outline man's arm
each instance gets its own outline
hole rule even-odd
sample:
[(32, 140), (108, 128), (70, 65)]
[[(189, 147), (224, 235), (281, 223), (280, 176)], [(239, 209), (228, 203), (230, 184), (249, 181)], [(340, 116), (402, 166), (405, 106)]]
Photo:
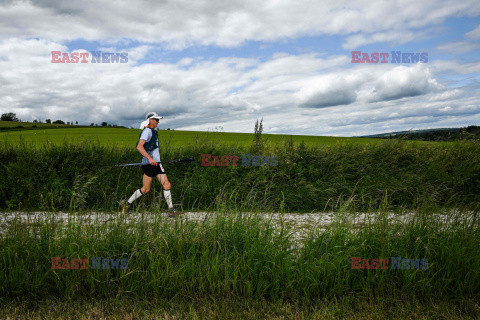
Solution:
[(145, 157), (146, 157), (151, 165), (157, 165), (157, 163), (147, 152), (144, 148), (144, 144), (146, 143), (146, 140), (140, 139), (138, 144), (137, 146), (137, 150)]

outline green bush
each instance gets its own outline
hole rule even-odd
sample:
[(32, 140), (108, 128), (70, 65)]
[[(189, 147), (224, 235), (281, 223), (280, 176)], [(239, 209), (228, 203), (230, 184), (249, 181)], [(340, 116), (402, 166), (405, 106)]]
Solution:
[[(211, 167), (201, 166), (201, 154), (210, 154), (220, 156), (250, 154), (260, 146), (217, 145), (212, 142), (197, 140), (190, 145), (177, 148), (170, 144), (162, 146), (161, 154), (162, 160), (194, 157), (195, 163), (181, 163), (165, 165), (171, 183), (174, 202), (182, 205), (184, 210), (296, 211), (303, 212), (335, 209), (348, 200), (352, 203), (351, 210), (375, 210), (388, 203), (391, 209), (425, 207), (457, 207), (478, 208), (480, 189), (480, 143), (472, 141), (461, 141), (452, 143), (418, 144), (402, 141), (386, 141), (375, 145), (346, 143), (329, 146), (307, 147), (303, 144), (296, 145), (290, 140), (283, 143), (271, 144), (265, 143), (261, 146), (262, 156), (278, 155), (278, 166), (247, 167), (243, 166)], [(118, 202), (130, 196), (142, 183), (142, 172), (140, 166), (116, 168), (115, 164), (139, 162), (141, 157), (134, 147), (130, 149), (100, 146), (98, 142), (91, 141), (77, 144), (65, 143), (59, 146), (46, 143), (40, 148), (31, 148), (24, 143), (14, 145), (3, 144), (0, 153), (0, 210), (118, 210)], [(160, 205), (156, 200), (161, 187), (154, 182), (152, 192), (135, 203), (138, 208), (152, 210)]]

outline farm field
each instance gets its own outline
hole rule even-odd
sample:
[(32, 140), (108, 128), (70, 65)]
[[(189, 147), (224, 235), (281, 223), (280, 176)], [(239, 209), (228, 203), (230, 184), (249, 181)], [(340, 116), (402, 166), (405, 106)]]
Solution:
[[(92, 127), (82, 127), (70, 126), (67, 128), (60, 128), (53, 130), (47, 129), (27, 130), (0, 132), (0, 143), (10, 142), (15, 143), (22, 141), (26, 143), (31, 143), (32, 146), (40, 146), (44, 143), (52, 143), (58, 145), (67, 142), (73, 142), (77, 143), (85, 141), (93, 141), (105, 146), (129, 147), (133, 147), (136, 143), (141, 130), (137, 129)], [(206, 141), (217, 144), (231, 144), (243, 146), (251, 145), (253, 138), (253, 134), (247, 133), (213, 132), (191, 131), (163, 130), (158, 131), (160, 144), (167, 143), (173, 147), (186, 146), (184, 145), (194, 144), (198, 141)], [(356, 143), (361, 145), (376, 144), (380, 143), (384, 140), (372, 138), (361, 138), (314, 136), (290, 135), (263, 134), (266, 143), (274, 144), (284, 142), (290, 139), (295, 143), (301, 143), (303, 140), (307, 146), (313, 146), (332, 145), (346, 143)], [(408, 143), (424, 144), (420, 142), (409, 141)]]

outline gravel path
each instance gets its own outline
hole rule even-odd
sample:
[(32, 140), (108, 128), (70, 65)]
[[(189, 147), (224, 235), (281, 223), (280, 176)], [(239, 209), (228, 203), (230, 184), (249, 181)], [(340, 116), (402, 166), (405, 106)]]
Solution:
[[(167, 218), (167, 213), (142, 213), (134, 212), (124, 216), (119, 213), (105, 213), (101, 212), (81, 213), (76, 214), (61, 212), (0, 212), (0, 229), (6, 228), (15, 221), (28, 224), (35, 224), (52, 219), (57, 222), (85, 224), (101, 224), (124, 219), (125, 223), (136, 221), (140, 221), (153, 222), (157, 219)], [(324, 230), (334, 221), (335, 216), (341, 218), (343, 213), (333, 212), (318, 212), (305, 214), (295, 213), (260, 213), (259, 215), (277, 225), (284, 223), (292, 226), (295, 232), (294, 237), (302, 237), (311, 229)], [(347, 218), (352, 224), (352, 226), (359, 227), (378, 216), (378, 213), (344, 213), (343, 217)], [(214, 212), (186, 212), (186, 213), (174, 219), (184, 219), (192, 221), (204, 222), (215, 218), (219, 214)], [(401, 223), (415, 216), (413, 211), (402, 214), (396, 214), (392, 212), (385, 215), (385, 218), (395, 222)], [(434, 214), (435, 221), (441, 221), (448, 222), (455, 212), (441, 214)], [(248, 216), (253, 213), (247, 213)]]

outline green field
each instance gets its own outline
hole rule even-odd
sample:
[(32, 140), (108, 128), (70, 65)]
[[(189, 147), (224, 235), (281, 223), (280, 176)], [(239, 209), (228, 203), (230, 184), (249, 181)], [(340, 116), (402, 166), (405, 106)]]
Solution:
[[(134, 147), (138, 139), (141, 130), (137, 129), (115, 128), (107, 127), (84, 127), (68, 126), (68, 128), (59, 128), (55, 130), (27, 130), (0, 132), (0, 143), (8, 142), (17, 143), (21, 141), (32, 144), (36, 146), (40, 146), (45, 143), (49, 144), (52, 143), (58, 145), (67, 142), (72, 142), (76, 143), (86, 141), (93, 141), (105, 146)], [(158, 130), (160, 145), (167, 143), (174, 147), (179, 147), (187, 145), (193, 145), (199, 141), (217, 144), (235, 144), (241, 146), (246, 146), (251, 145), (253, 138), (253, 133), (206, 132), (196, 131)], [(354, 142), (361, 145), (370, 145), (382, 143), (382, 139), (368, 138), (332, 137), (324, 136), (291, 135), (262, 134), (262, 136), (266, 143), (276, 144), (284, 142), (291, 139), (295, 143), (301, 143), (302, 141), (308, 146), (338, 145), (347, 142)], [(425, 142), (408, 142), (411, 143), (423, 144)]]

